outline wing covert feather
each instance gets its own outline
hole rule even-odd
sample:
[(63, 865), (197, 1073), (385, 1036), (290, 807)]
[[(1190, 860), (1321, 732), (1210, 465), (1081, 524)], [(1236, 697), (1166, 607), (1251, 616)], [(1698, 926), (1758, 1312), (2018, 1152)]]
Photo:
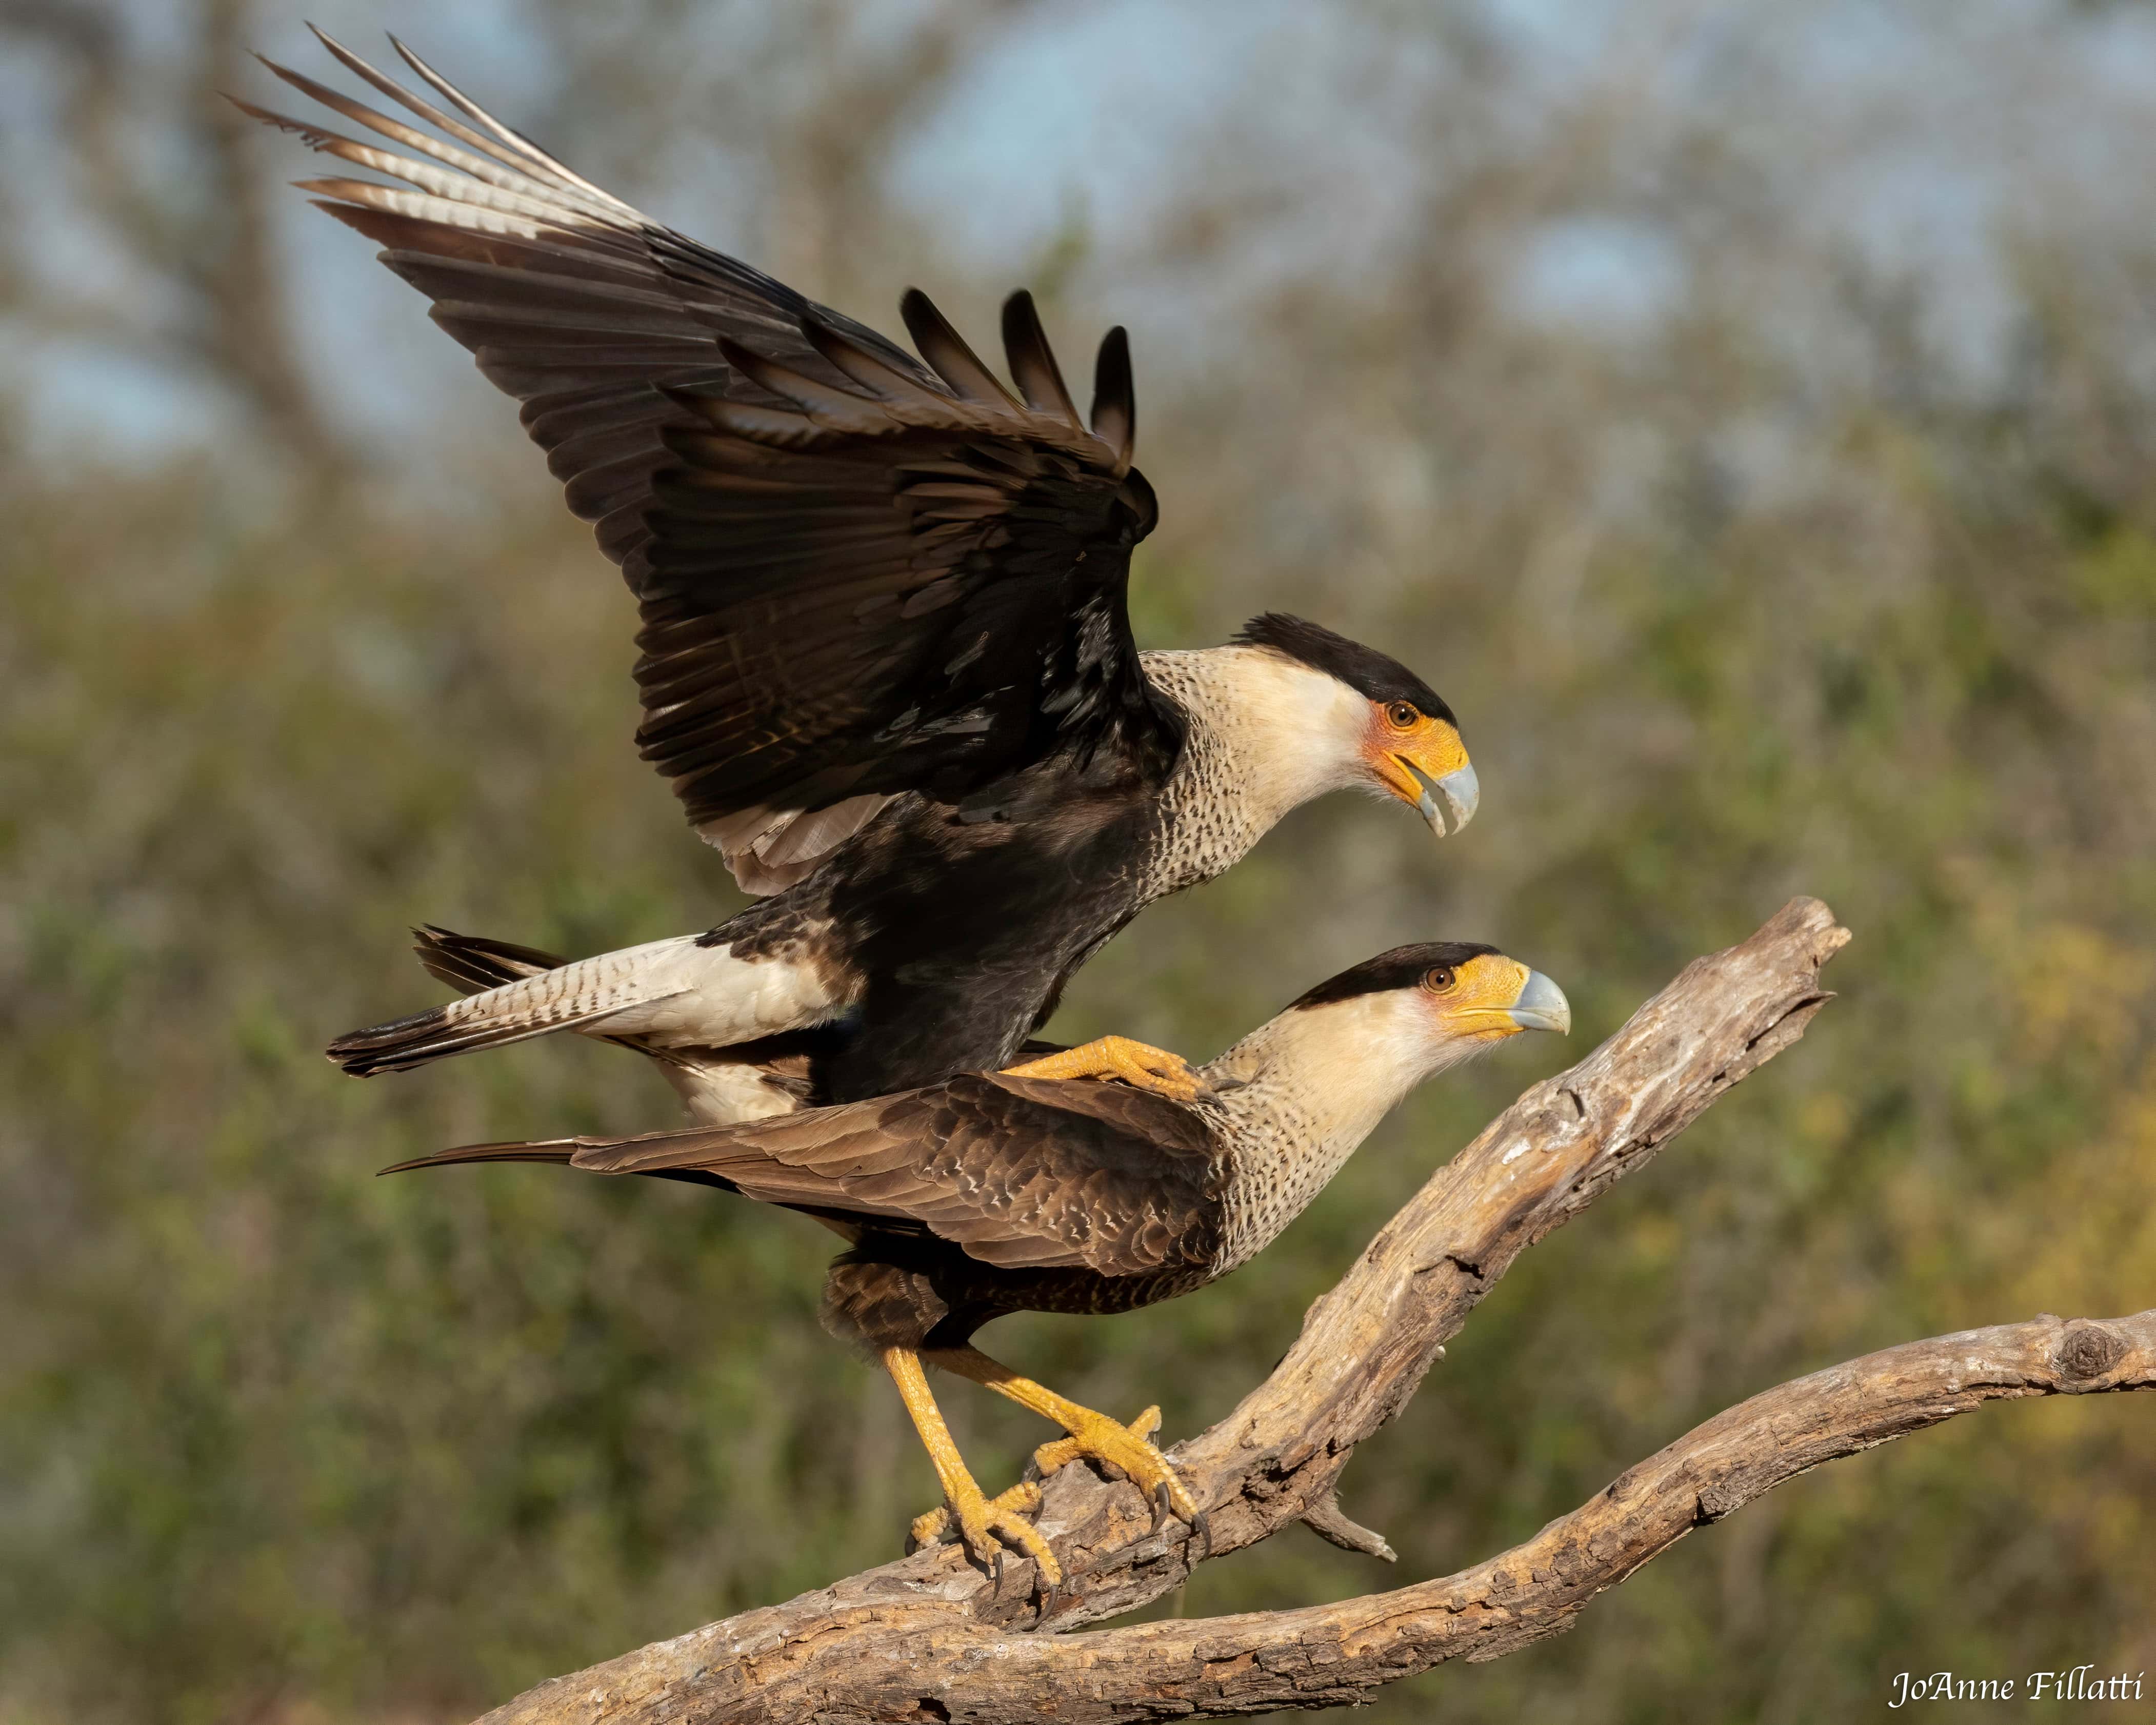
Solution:
[(718, 1176), (759, 1201), (916, 1224), (983, 1262), (1007, 1268), (1085, 1268), (1109, 1276), (1142, 1275), (1209, 1261), (1217, 1240), (1228, 1167), (1202, 1120), (1180, 1103), (1109, 1083), (1019, 1080), (991, 1075), (967, 1075), (924, 1090), (732, 1127), (579, 1145), (573, 1165), (596, 1172), (654, 1173), (688, 1169)]

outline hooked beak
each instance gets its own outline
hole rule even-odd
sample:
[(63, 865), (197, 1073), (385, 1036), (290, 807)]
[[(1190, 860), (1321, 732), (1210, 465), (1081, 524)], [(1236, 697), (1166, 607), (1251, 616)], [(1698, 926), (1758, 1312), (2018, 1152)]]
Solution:
[(1435, 778), (1404, 755), (1395, 755), (1394, 758), (1411, 774), (1420, 792), (1416, 806), (1437, 837), (1442, 839), (1461, 829), (1473, 816), (1479, 803), (1479, 780), (1471, 762)]
[(1518, 1029), (1553, 1031), (1563, 1035), (1570, 1033), (1571, 1014), (1566, 996), (1553, 981), (1539, 972), (1529, 971), (1518, 996), (1508, 1011), (1508, 1017)]

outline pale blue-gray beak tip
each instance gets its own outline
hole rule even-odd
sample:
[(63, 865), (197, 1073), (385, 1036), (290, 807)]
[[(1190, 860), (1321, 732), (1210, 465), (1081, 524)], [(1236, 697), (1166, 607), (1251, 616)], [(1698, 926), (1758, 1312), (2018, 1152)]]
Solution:
[(1561, 989), (1550, 978), (1538, 972), (1530, 971), (1522, 991), (1509, 1011), (1509, 1016), (1520, 1029), (1552, 1031), (1562, 1034), (1568, 1034), (1572, 1025), (1569, 1004)]
[(1402, 757), (1402, 760), (1422, 788), (1417, 807), (1436, 835), (1441, 838), (1460, 831), (1473, 816), (1479, 803), (1479, 780), (1471, 762), (1440, 778), (1433, 778)]

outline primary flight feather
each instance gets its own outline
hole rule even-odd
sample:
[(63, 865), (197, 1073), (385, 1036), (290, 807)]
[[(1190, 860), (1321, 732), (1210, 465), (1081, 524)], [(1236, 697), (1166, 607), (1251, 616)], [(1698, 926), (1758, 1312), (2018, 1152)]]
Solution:
[[(1004, 308), (1007, 388), (917, 290), (900, 308), (919, 356), (613, 198), (495, 119), (398, 44), (431, 101), (323, 37), (340, 63), (434, 133), (273, 64), (282, 80), (394, 149), (240, 103), (331, 157), (401, 184), (336, 175), (301, 182), (329, 212), (383, 245), (382, 261), (434, 300), (433, 316), (506, 393), (639, 604), (640, 745), (757, 904), (716, 929), (565, 963), (530, 949), (429, 931), (421, 956), (466, 998), (339, 1039), (331, 1056), (362, 1076), (567, 1029), (625, 1043), (657, 1059), (699, 1119), (715, 1123), (880, 1094), (1009, 1061), (1051, 1010), (1068, 975), (1149, 901), (1220, 873), (1295, 804), (1335, 788), (1364, 788), (1414, 806), (1441, 835), (1471, 817), (1480, 793), (1450, 709), (1396, 660), (1296, 618), (1260, 617), (1225, 648), (1141, 653), (1125, 599), (1132, 550), (1157, 518), (1152, 490), (1132, 463), (1136, 416), (1127, 342), (1117, 329), (1101, 346), (1091, 413), (1080, 416), (1028, 295)], [(1055, 1076), (1106, 1070), (1182, 1094), (1191, 1081), (1171, 1055), (1122, 1041), (1055, 1057)]]

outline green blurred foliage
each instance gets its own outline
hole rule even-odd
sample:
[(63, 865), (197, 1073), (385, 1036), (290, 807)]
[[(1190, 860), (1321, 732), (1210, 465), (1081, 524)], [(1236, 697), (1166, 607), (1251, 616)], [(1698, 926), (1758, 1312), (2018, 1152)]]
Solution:
[[(529, 507), (424, 531), (346, 503), (253, 520), (182, 474), (20, 487), (7, 501), (5, 1087), (0, 1621), (13, 1718), (452, 1717), (531, 1681), (887, 1557), (933, 1485), (889, 1389), (817, 1332), (820, 1230), (746, 1204), (511, 1168), (375, 1183), (374, 1168), (455, 1139), (661, 1124), (671, 1105), (636, 1062), (567, 1039), (360, 1085), (315, 1053), (334, 1031), (431, 998), (397, 937), (423, 916), (581, 952), (715, 921), (731, 892), (627, 748), (629, 603), (573, 528)], [(1208, 1054), (1311, 979), (1390, 939), (1490, 937), (1564, 980), (1587, 1047), (1690, 955), (1741, 936), (1794, 890), (1823, 894), (1858, 933), (1832, 978), (1845, 993), (1803, 1043), (1504, 1281), (1399, 1423), (1355, 1460), (1346, 1500), (1400, 1548), (1403, 1576), (1441, 1573), (1523, 1536), (1702, 1416), (1779, 1378), (1897, 1339), (2034, 1312), (2136, 1310), (2156, 1286), (2156, 955), (2150, 948), (2151, 539), (2133, 511), (2066, 508), (2035, 423), (1907, 422), (1872, 409), (1839, 439), (1855, 496), (1840, 508), (1663, 519), (1586, 556), (1568, 614), (1536, 601), (1512, 547), (1438, 558), (1361, 626), (1432, 672), (1461, 712), (1490, 792), (1478, 824), (1439, 852), (1394, 809), (1335, 803), (1306, 811), (1230, 877), (1155, 911), (1089, 972), (1059, 1028), (1074, 1038), (1113, 1025)], [(2002, 1408), (1791, 1486), (1654, 1565), (1546, 1650), (1409, 1685), (1380, 1709), (1583, 1718), (1840, 1716), (1868, 1702), (1897, 1661), (1993, 1671), (2074, 1659), (2148, 1665), (2156, 1479), (2144, 1409), (2125, 1402)], [(1515, 1048), (1413, 1102), (1260, 1263), (1218, 1289), (1118, 1322), (1009, 1321), (998, 1350), (1090, 1403), (1165, 1402), (1172, 1435), (1223, 1414), (1292, 1337), (1300, 1312), (1430, 1167), (1560, 1052)], [(1202, 1573), (1178, 1609), (1207, 1614), (1363, 1590), (1393, 1576), (1293, 1532)], [(1169, 545), (1141, 572), (1146, 607), (1202, 633), (1233, 597), (1199, 551)], [(946, 1400), (984, 1477), (1004, 1477), (1041, 1433), (957, 1385)]]
[[(1839, 358), (1805, 348), (1732, 260), (1777, 233), (1768, 213), (1712, 234), (1669, 327), (1626, 350), (1500, 316), (1476, 259), (1543, 215), (1497, 165), (1433, 193), (1382, 270), (1300, 280), (1235, 304), (1233, 365), (1141, 359), (1146, 465), (1165, 502), (1132, 597), (1148, 644), (1211, 642), (1265, 606), (1303, 609), (1421, 669), (1459, 710), (1486, 791), (1477, 824), (1439, 849), (1399, 809), (1338, 799), (1301, 812), (1226, 878), (1151, 911), (1081, 976), (1051, 1034), (1125, 1031), (1207, 1057), (1312, 981), (1401, 939), (1490, 938), (1559, 979), (1576, 1007), (1573, 1047), (1512, 1045), (1405, 1106), (1277, 1245), (1224, 1286), (1121, 1320), (1010, 1319), (988, 1345), (1079, 1400), (1126, 1413), (1160, 1400), (1172, 1440), (1224, 1414), (1289, 1345), (1301, 1313), (1417, 1183), (1526, 1084), (1589, 1047), (1692, 956), (1742, 937), (1794, 892), (1823, 896), (1856, 932), (1810, 1034), (1503, 1281), (1398, 1421), (1354, 1458), (1343, 1502), (1401, 1552), (1394, 1571), (1294, 1531), (1204, 1569), (1168, 1608), (1194, 1615), (1310, 1602), (1450, 1571), (1529, 1533), (1691, 1425), (1758, 1389), (1880, 1345), (2042, 1312), (2114, 1316), (2156, 1301), (2156, 428), (2145, 364), (2156, 270), (2135, 255), (2017, 264), (2015, 362), (1984, 388), (1948, 392), (1902, 303), (1855, 277), (1832, 305)], [(666, 1125), (674, 1105), (654, 1075), (618, 1051), (564, 1038), (357, 1084), (316, 1053), (331, 1034), (434, 999), (401, 935), (423, 919), (579, 953), (711, 924), (740, 900), (630, 747), (633, 606), (578, 529), (526, 475), (440, 516), (355, 487), (262, 494), (216, 465), (116, 473), (9, 462), (0, 509), (0, 1671), (2, 1722), (453, 1721), (539, 1679), (889, 1558), (935, 1486), (890, 1386), (822, 1337), (814, 1312), (829, 1237), (810, 1223), (697, 1192), (506, 1168), (376, 1182), (375, 1168), (455, 1141)], [(2125, 1398), (2000, 1406), (1792, 1484), (1650, 1565), (1558, 1640), (1491, 1666), (1430, 1673), (1378, 1697), (1380, 1719), (1836, 1719), (1876, 1709), (1898, 1669), (2156, 1668), (2156, 1415)], [(953, 1384), (944, 1405), (983, 1481), (1008, 1478), (1045, 1432), (1019, 1411)], [(1169, 263), (1210, 270), (1219, 233), (1192, 221)], [(1712, 226), (1706, 178), (1682, 186), (1686, 217)]]

